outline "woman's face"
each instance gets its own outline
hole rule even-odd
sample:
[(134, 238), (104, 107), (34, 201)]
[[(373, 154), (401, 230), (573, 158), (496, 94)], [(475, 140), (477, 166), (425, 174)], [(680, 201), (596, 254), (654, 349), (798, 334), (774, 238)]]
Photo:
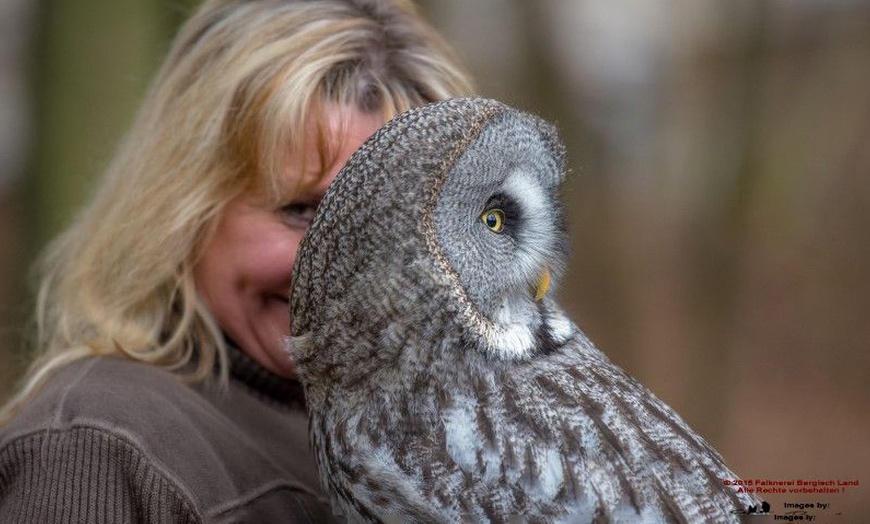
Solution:
[(250, 356), (272, 372), (288, 378), (294, 375), (294, 367), (283, 347), (290, 328), (288, 304), (292, 267), (300, 241), (324, 192), (353, 152), (385, 121), (378, 115), (364, 113), (344, 106), (333, 106), (326, 109), (328, 137), (337, 145), (337, 154), (333, 165), (321, 166), (316, 141), (311, 141), (311, 149), (305, 154), (308, 164), (301, 174), (295, 166), (285, 169), (286, 188), (294, 188), (301, 177), (312, 181), (325, 174), (316, 184), (305, 184), (309, 189), (277, 209), (265, 203), (269, 200), (257, 194), (246, 194), (228, 203), (219, 220), (214, 235), (194, 269), (194, 277), (198, 293), (224, 332)]

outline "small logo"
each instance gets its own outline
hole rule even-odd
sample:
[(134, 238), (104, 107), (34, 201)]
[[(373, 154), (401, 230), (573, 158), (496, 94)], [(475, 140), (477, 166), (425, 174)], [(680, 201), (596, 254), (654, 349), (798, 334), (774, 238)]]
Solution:
[(765, 515), (769, 513), (771, 507), (769, 503), (765, 501), (763, 501), (760, 507), (756, 505), (749, 506), (746, 510), (741, 511), (736, 509), (733, 513), (737, 514), (746, 515)]

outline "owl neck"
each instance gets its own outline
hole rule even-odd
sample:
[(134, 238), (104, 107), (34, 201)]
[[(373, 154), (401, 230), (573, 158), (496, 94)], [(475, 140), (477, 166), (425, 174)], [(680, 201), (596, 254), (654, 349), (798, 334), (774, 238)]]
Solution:
[(425, 389), (441, 387), (440, 381), (458, 379), (458, 370), (484, 370), (496, 367), (519, 365), (558, 351), (580, 332), (552, 299), (546, 299), (539, 304), (539, 317), (528, 348), (521, 354), (507, 354), (502, 347), (493, 347), (493, 339), (484, 334), (468, 331), (463, 311), (448, 301), (431, 298), (433, 303), (442, 305), (427, 316), (417, 311), (386, 317), (374, 314), (360, 318), (368, 325), (357, 325), (355, 330), (348, 325), (336, 329), (334, 333), (322, 333), (314, 347), (331, 348), (331, 351), (317, 351), (317, 357), (306, 363), (307, 372), (314, 377), (324, 396), (342, 397), (349, 394), (377, 394), (397, 398), (416, 394)]

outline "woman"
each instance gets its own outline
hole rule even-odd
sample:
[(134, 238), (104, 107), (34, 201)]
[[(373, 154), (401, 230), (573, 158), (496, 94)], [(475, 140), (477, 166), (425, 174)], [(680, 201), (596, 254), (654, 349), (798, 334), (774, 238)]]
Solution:
[(281, 345), (289, 330), (287, 304), (292, 262), (301, 237), (324, 190), (356, 147), (389, 117), (414, 105), (471, 92), (467, 78), (446, 44), (418, 16), (406, 0), (208, 0), (182, 28), (138, 116), (89, 206), (44, 255), (37, 313), (40, 355), (17, 397), (4, 408), (0, 438), (0, 522), (221, 522), (320, 521), (329, 514), (307, 446), (307, 422), (292, 366)]

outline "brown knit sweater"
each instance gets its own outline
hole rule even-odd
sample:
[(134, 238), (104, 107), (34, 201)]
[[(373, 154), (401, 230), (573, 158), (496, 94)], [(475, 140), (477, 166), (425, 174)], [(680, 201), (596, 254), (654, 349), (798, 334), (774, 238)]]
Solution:
[(86, 359), (61, 369), (0, 435), (0, 523), (75, 523), (324, 522), (329, 516), (328, 504), (319, 491), (314, 462), (307, 445), (307, 421), (298, 384), (273, 376), (236, 349), (231, 354), (233, 379), (227, 392), (214, 387), (187, 385), (176, 376), (155, 367), (117, 358), (103, 357)]

